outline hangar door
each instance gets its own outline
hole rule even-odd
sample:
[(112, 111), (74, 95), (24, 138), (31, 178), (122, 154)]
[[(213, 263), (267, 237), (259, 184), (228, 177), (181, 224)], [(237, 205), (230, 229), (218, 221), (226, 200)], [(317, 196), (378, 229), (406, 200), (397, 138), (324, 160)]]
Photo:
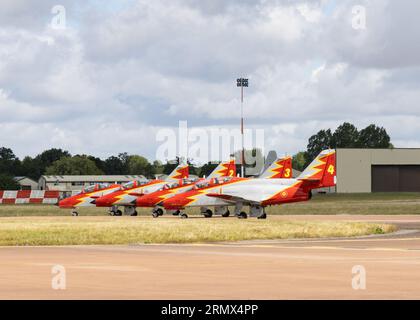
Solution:
[(420, 192), (420, 165), (372, 165), (372, 192)]

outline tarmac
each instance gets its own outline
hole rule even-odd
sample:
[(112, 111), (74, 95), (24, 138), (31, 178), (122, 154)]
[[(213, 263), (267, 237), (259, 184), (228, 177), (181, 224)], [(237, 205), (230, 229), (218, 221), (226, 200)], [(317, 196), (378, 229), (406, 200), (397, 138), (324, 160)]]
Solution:
[(396, 224), (400, 230), (390, 235), (342, 239), (247, 241), (236, 243), (227, 243), (184, 245), (88, 246), (66, 247), (0, 247), (1, 266), (0, 271), (0, 299), (187, 299), (346, 299), (420, 299), (420, 216), (347, 216), (291, 216), (269, 217), (272, 219), (370, 221)]

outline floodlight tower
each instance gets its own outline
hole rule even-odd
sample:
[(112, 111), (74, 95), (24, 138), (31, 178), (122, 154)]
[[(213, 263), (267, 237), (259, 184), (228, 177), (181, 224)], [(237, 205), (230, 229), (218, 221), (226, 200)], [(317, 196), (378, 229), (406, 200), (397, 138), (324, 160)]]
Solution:
[(244, 114), (243, 110), (244, 98), (244, 89), (245, 87), (249, 87), (249, 80), (244, 78), (240, 78), (238, 79), (237, 80), (237, 87), (241, 87), (241, 130), (242, 142), (241, 163), (241, 177), (245, 177), (245, 156), (244, 137)]

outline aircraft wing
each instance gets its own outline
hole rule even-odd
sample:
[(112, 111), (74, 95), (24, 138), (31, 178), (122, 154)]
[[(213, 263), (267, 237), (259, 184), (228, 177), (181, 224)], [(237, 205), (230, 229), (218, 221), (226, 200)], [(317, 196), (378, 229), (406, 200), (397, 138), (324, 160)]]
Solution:
[(252, 200), (254, 199), (249, 199), (245, 197), (229, 195), (227, 194), (222, 194), (211, 193), (207, 194), (207, 196), (215, 198), (218, 198), (228, 202), (234, 203), (241, 202), (246, 204), (255, 205), (260, 205), (261, 203), (260, 201)]

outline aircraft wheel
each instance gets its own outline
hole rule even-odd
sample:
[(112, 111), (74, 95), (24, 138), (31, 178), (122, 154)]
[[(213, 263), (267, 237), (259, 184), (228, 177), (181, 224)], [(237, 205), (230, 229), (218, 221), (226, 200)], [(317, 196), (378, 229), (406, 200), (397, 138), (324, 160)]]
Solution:
[(162, 209), (158, 208), (160, 209), (157, 209), (156, 211), (158, 215), (159, 216), (163, 216), (164, 213)]
[(209, 209), (204, 213), (204, 217), (207, 218), (211, 218), (213, 216), (213, 212)]
[(114, 212), (114, 215), (117, 216), (122, 216), (122, 211), (120, 210), (116, 210), (118, 211)]
[(258, 218), (258, 219), (263, 220), (267, 219), (267, 214), (265, 213), (259, 217)]
[(76, 217), (79, 216), (79, 213), (75, 211), (73, 213), (72, 211), (72, 216)]
[(138, 212), (136, 211), (132, 214), (130, 215), (132, 216), (138, 216)]
[(248, 217), (248, 216), (245, 212), (241, 212), (238, 217), (240, 219), (247, 219)]
[(181, 212), (178, 210), (172, 214), (174, 215), (172, 216), (179, 216)]
[(229, 210), (221, 216), (224, 218), (226, 218), (230, 216), (230, 211)]
[(152, 214), (153, 218), (158, 218), (159, 216), (159, 214), (158, 213), (154, 211)]
[(183, 213), (180, 215), (181, 219), (188, 219), (188, 215), (184, 213)]

